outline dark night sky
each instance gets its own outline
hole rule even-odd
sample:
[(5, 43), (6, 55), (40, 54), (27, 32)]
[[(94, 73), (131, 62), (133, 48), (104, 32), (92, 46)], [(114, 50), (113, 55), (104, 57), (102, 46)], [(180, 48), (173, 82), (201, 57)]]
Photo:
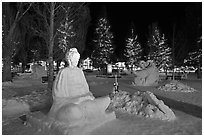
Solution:
[(145, 45), (146, 40), (148, 33), (148, 25), (152, 23), (157, 21), (162, 30), (166, 35), (170, 35), (172, 31), (173, 27), (173, 22), (177, 23), (184, 19), (185, 13), (185, 7), (193, 3), (187, 2), (162, 2), (164, 3), (158, 2), (92, 2), (90, 5), (91, 23), (88, 34), (87, 43), (89, 43), (92, 37), (92, 35), (96, 26), (95, 26), (98, 18), (104, 13), (104, 6), (106, 9), (106, 14), (111, 26), (111, 30), (113, 33), (115, 38), (114, 39), (114, 43), (116, 47), (116, 55), (119, 55), (124, 47), (125, 43), (125, 38), (127, 34), (127, 32), (130, 27), (131, 21), (133, 21), (135, 25), (136, 31), (138, 35), (140, 41), (142, 45)]

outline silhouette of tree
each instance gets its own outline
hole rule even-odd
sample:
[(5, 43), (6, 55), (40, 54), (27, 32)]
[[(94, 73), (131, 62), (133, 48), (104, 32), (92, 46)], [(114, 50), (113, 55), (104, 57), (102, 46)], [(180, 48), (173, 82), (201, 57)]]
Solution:
[(12, 56), (14, 55), (16, 46), (17, 45), (19, 44), (19, 40), (21, 36), (21, 30), (19, 23), (23, 21), (22, 20), (32, 5), (32, 3), (21, 3), (11, 2), (13, 3), (7, 2), (3, 2), (2, 5), (2, 47), (3, 53), (2, 51), (3, 63), (3, 70), (2, 81), (10, 81), (12, 80), (11, 73), (11, 66)]

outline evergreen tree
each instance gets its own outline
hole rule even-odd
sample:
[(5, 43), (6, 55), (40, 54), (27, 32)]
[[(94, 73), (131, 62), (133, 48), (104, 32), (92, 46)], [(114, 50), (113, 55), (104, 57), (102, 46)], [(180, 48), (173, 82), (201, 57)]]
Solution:
[(199, 62), (201, 65), (202, 59), (202, 49), (198, 49), (198, 51), (190, 52), (189, 51), (188, 55), (186, 59), (184, 59), (184, 63), (190, 66), (194, 66), (198, 65)]
[(150, 36), (148, 42), (148, 46), (150, 47), (150, 51), (148, 57), (148, 59), (153, 60), (158, 68), (163, 68), (165, 69), (171, 66), (172, 62), (172, 56), (171, 58), (172, 51), (170, 47), (168, 47), (167, 43), (167, 39), (165, 39), (165, 35), (161, 33), (157, 25), (158, 24), (152, 24), (151, 28), (149, 28), (150, 30)]
[(95, 66), (98, 67), (104, 67), (104, 65), (111, 63), (111, 55), (113, 54), (114, 50), (112, 43), (113, 35), (111, 31), (110, 30), (111, 26), (109, 24), (108, 20), (105, 18), (100, 18), (97, 24), (97, 26), (95, 30), (96, 37), (97, 38), (93, 40), (94, 46), (95, 44), (95, 49), (92, 54), (92, 58)]
[(138, 63), (141, 58), (142, 52), (141, 46), (138, 40), (138, 36), (135, 33), (134, 26), (132, 23), (131, 28), (131, 30), (129, 35), (126, 40), (127, 43), (126, 46), (125, 50), (124, 55), (127, 59), (127, 64), (132, 66), (130, 67), (134, 66), (132, 65)]
[(197, 42), (196, 47), (194, 50), (194, 51), (189, 52), (187, 56), (184, 60), (184, 64), (189, 66), (193, 66), (197, 68), (197, 78), (201, 78), (201, 74), (202, 60), (202, 38), (201, 36)]

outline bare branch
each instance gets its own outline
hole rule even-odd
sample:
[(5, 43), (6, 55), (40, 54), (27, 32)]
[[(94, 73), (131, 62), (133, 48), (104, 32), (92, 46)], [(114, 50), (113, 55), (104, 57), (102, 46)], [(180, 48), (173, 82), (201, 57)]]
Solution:
[(29, 27), (32, 31), (33, 29), (34, 34), (40, 35), (39, 36), (44, 38), (45, 35), (43, 35), (43, 32), (36, 29), (31, 26)]
[(40, 10), (38, 5), (33, 7), (35, 8), (34, 9), (36, 13), (44, 18), (45, 16)]
[(54, 38), (58, 35), (58, 31), (56, 31), (54, 36), (53, 39), (56, 39)]
[(61, 8), (65, 10), (65, 8), (61, 5), (58, 6), (58, 7), (54, 9), (55, 12), (58, 8), (62, 7)]
[(20, 10), (22, 6), (22, 4), (21, 2), (17, 12), (15, 19), (15, 21), (18, 21), (19, 13), (20, 15)]
[[(49, 28), (49, 24), (48, 24), (46, 15), (45, 14), (47, 13), (42, 13), (39, 8), (39, 6), (35, 6), (34, 9), (36, 13), (42, 17), (45, 22), (46, 28), (47, 30)], [(45, 3), (44, 5), (46, 5)]]
[(85, 2), (83, 3), (70, 15), (68, 17), (74, 16), (75, 13), (85, 5)]
[(47, 21), (47, 18), (45, 16), (44, 19), (46, 23), (45, 22), (47, 33), (49, 30), (49, 25)]
[(44, 3), (45, 6), (49, 13), (51, 13), (51, 11), (48, 6), (49, 5)]
[(28, 7), (18, 19), (18, 21), (22, 18), (31, 7), (33, 3), (30, 3), (29, 7)]

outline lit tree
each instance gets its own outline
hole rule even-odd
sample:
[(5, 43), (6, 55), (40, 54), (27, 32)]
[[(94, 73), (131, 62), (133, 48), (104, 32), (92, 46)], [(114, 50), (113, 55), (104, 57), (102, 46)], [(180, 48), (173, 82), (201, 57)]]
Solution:
[(64, 53), (67, 49), (68, 48), (69, 48), (68, 46), (72, 47), (71, 46), (70, 39), (74, 37), (76, 34), (73, 30), (73, 26), (72, 24), (73, 20), (69, 21), (68, 17), (66, 17), (65, 21), (62, 23), (61, 24), (59, 29), (57, 29), (60, 35), (59, 38), (59, 48), (63, 50)]
[(202, 59), (202, 49), (197, 50), (199, 51), (189, 52), (187, 57), (188, 58), (184, 59), (184, 63), (188, 63), (188, 65), (190, 65), (194, 66), (196, 64), (201, 63)]
[[(67, 10), (66, 13), (66, 17), (64, 21), (60, 23), (60, 26), (58, 30), (57, 28), (58, 34), (58, 41), (59, 39), (57, 46), (58, 44), (61, 50), (65, 51), (73, 46), (78, 48), (79, 51), (83, 51), (83, 49), (85, 46), (85, 42), (87, 30), (89, 23), (90, 19), (89, 10), (88, 6), (84, 6), (84, 7), (77, 11), (78, 12), (75, 16), (74, 18), (70, 16), (71, 11)], [(70, 9), (71, 7), (72, 6), (77, 6), (77, 4), (75, 3), (71, 5), (67, 8)]]
[(165, 39), (165, 35), (163, 34), (161, 34), (160, 30), (158, 28), (157, 24), (153, 24), (151, 28), (150, 29), (150, 36), (148, 42), (148, 46), (150, 47), (150, 51), (148, 57), (148, 59), (154, 60), (154, 61), (159, 69), (162, 68), (166, 69), (171, 66), (172, 60), (172, 56), (171, 58), (172, 51), (170, 47), (168, 47), (167, 43), (167, 39)]
[(132, 66), (130, 67), (132, 68), (134, 64), (139, 63), (137, 62), (141, 59), (142, 51), (141, 46), (138, 40), (138, 36), (135, 33), (134, 27), (132, 24), (131, 31), (131, 32), (129, 36), (126, 40), (127, 43), (126, 46), (124, 54), (127, 59), (127, 64)]
[(200, 69), (202, 65), (202, 43), (201, 45), (202, 41), (202, 37), (201, 36), (197, 42), (197, 46), (194, 51), (189, 52), (187, 57), (186, 58), (185, 60), (184, 58), (184, 64), (188, 65), (189, 66), (193, 66), (197, 67), (197, 77), (200, 78), (201, 78), (201, 74)]
[(111, 27), (108, 22), (106, 18), (100, 18), (98, 22), (97, 26), (95, 30), (96, 35), (96, 39), (93, 40), (95, 46), (95, 50), (93, 51), (92, 58), (94, 62), (95, 65), (100, 67), (104, 67), (104, 65), (111, 63), (111, 55), (113, 54), (114, 50), (112, 43), (113, 35), (111, 31), (110, 30)]
[(30, 21), (34, 32), (40, 37), (42, 37), (45, 41), (46, 45), (48, 49), (48, 90), (51, 91), (52, 89), (53, 81), (54, 75), (53, 77), (54, 69), (53, 58), (56, 51), (54, 51), (54, 46), (56, 42), (56, 36), (58, 36), (58, 28), (59, 28), (61, 24), (60, 23), (67, 18), (68, 18), (70, 23), (73, 19), (75, 21), (78, 17), (79, 11), (83, 10), (84, 7), (86, 7), (86, 3), (70, 2), (59, 2), (41, 3), (37, 2), (39, 3), (34, 3), (32, 7), (36, 13), (36, 17), (32, 20)]
[(186, 23), (185, 33), (187, 34), (187, 38), (190, 49), (188, 50), (188, 54), (186, 60), (184, 61), (189, 60), (184, 64), (192, 65), (197, 68), (196, 73), (197, 71), (197, 78), (201, 78), (202, 76), (201, 72), (202, 62), (202, 5), (198, 3), (194, 3), (194, 4), (187, 6), (186, 9), (185, 13)]
[[(57, 70), (59, 70), (59, 66), (62, 60), (64, 60), (64, 56), (66, 51), (71, 48), (74, 47), (78, 49), (79, 53), (82, 53), (83, 49), (84, 51), (85, 45), (86, 35), (91, 17), (90, 18), (89, 10), (88, 6), (84, 6), (84, 7), (77, 11), (77, 13), (74, 17), (70, 17), (71, 10), (66, 10), (66, 18), (60, 23), (60, 27), (57, 29), (58, 33), (58, 39), (55, 44), (58, 45), (54, 47), (54, 58), (57, 63)], [(73, 3), (67, 8), (69, 9), (72, 7), (77, 6), (77, 3)]]

